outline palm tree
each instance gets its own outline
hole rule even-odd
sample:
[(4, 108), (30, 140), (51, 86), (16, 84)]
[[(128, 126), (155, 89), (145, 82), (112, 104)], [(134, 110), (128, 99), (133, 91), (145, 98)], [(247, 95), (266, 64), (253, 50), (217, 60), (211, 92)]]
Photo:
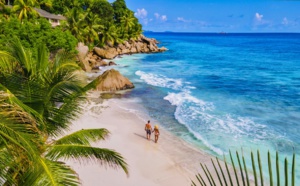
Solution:
[(90, 44), (94, 45), (96, 43), (93, 43), (99, 41), (99, 37), (98, 34), (100, 30), (104, 28), (102, 24), (101, 26), (101, 20), (97, 14), (95, 14), (88, 9), (86, 14), (84, 17), (84, 26), (83, 34), (85, 39), (84, 40), (86, 44)]
[(33, 8), (40, 6), (39, 5), (38, 1), (34, 0), (16, 0), (12, 9), (13, 12), (17, 12), (18, 14), (18, 18), (21, 20), (26, 19), (32, 17), (37, 17), (39, 15), (37, 11)]
[(39, 5), (41, 6), (48, 7), (52, 7), (52, 0), (39, 0)]
[(135, 22), (135, 17), (133, 16), (133, 12), (128, 10), (126, 14), (123, 16), (122, 16), (120, 21), (121, 23), (121, 27), (123, 30), (123, 38), (125, 38), (129, 39), (128, 36), (128, 34), (131, 28), (135, 25), (134, 20)]
[(109, 43), (111, 43), (111, 45), (114, 45), (116, 43), (122, 43), (122, 41), (118, 36), (117, 30), (115, 25), (112, 23), (108, 23), (100, 33), (99, 35), (100, 39), (100, 43), (101, 45), (105, 45)]
[(84, 93), (92, 87), (94, 82), (87, 85), (83, 82), (78, 73), (79, 66), (74, 62), (69, 54), (63, 51), (59, 52), (53, 61), (48, 62), (48, 55), (44, 47), (39, 47), (36, 58), (32, 56), (30, 51), (24, 48), (18, 40), (12, 43), (8, 52), (0, 51), (0, 105), (1, 109), (0, 116), (1, 120), (0, 125), (0, 184), (7, 185), (79, 185), (78, 176), (70, 167), (61, 161), (63, 160), (73, 158), (80, 160), (84, 159), (97, 161), (102, 164), (123, 169), (126, 174), (128, 174), (127, 165), (122, 156), (118, 153), (112, 150), (93, 147), (89, 143), (105, 139), (109, 132), (105, 129), (96, 129), (82, 130), (68, 135), (56, 140), (57, 136), (64, 134), (72, 120), (77, 117), (80, 112), (79, 104), (84, 97)]
[(75, 38), (79, 40), (77, 41), (83, 42), (84, 40), (83, 32), (84, 26), (84, 19), (85, 15), (79, 9), (75, 7), (68, 11), (66, 14), (67, 19), (65, 24), (64, 26), (67, 30), (71, 30), (70, 31)]

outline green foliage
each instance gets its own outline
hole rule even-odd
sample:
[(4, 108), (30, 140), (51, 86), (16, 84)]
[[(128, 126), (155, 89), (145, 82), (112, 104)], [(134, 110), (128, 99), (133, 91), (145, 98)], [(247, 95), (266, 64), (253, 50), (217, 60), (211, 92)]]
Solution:
[[(242, 168), (240, 157), (238, 152), (236, 152), (236, 158), (239, 165), (239, 169), (240, 177), (238, 176), (237, 172), (231, 152), (229, 151), (231, 162), (234, 172), (234, 174), (230, 173), (227, 163), (224, 156), (224, 163), (228, 174), (226, 178), (223, 172), (224, 168), (222, 168), (219, 162), (218, 158), (216, 158), (220, 172), (217, 169), (212, 158), (211, 160), (214, 168), (214, 172), (209, 172), (211, 171), (205, 165), (205, 169), (201, 162), (200, 164), (204, 173), (204, 174), (197, 173), (196, 178), (201, 186), (210, 184), (211, 185), (216, 185), (217, 179), (213, 178), (211, 175), (214, 173), (217, 175), (218, 181), (218, 185), (224, 185), (222, 184), (228, 185), (226, 181), (230, 180), (230, 185), (233, 185), (232, 178), (230, 178), (234, 176), (236, 180), (236, 185), (241, 185), (239, 178), (241, 179), (243, 185), (250, 186), (250, 181), (247, 168), (245, 161), (244, 155), (242, 155), (242, 161), (244, 166)], [(269, 186), (275, 185), (274, 182), (280, 185), (280, 178), (284, 178), (285, 186), (292, 182), (292, 186), (296, 185), (295, 184), (295, 153), (293, 154), (292, 165), (291, 171), (289, 171), (287, 158), (285, 158), (284, 163), (283, 175), (280, 174), (279, 159), (278, 151), (276, 154), (276, 176), (275, 180), (273, 179), (272, 166), (270, 153), (269, 151), (267, 155), (268, 159), (268, 167), (267, 167), (269, 175)], [(263, 186), (264, 184), (263, 168), (261, 164), (261, 157), (259, 151), (257, 151), (257, 158), (256, 160), (252, 151), (251, 154), (252, 172), (254, 179), (253, 184), (256, 186), (260, 185)], [(256, 164), (258, 165), (259, 175), (258, 177), (257, 173), (257, 168)], [(196, 186), (196, 184), (193, 180), (191, 185)], [(221, 171), (223, 177), (219, 176)]]
[(25, 19), (34, 18), (38, 17), (38, 13), (34, 8), (39, 6), (39, 4), (37, 0), (15, 0), (13, 6), (12, 11), (17, 13), (18, 14), (18, 18), (21, 20)]
[(90, 11), (94, 14), (97, 14), (101, 19), (101, 25), (106, 25), (112, 23), (113, 23), (114, 14), (114, 10), (110, 3), (105, 0), (95, 0), (97, 1), (92, 1), (90, 5), (89, 3), (89, 7)]
[[(142, 27), (138, 20), (134, 15), (134, 12), (128, 9), (124, 0), (117, 0), (111, 4), (106, 0), (58, 0), (54, 1), (50, 0), (44, 0), (40, 1), (34, 0), (14, 0), (12, 9), (6, 8), (2, 8), (0, 15), (0, 25), (2, 29), (0, 35), (0, 43), (6, 43), (11, 41), (11, 36), (15, 36), (21, 39), (21, 41), (24, 46), (33, 48), (41, 43), (45, 44), (51, 52), (63, 48), (74, 52), (77, 41), (83, 42), (89, 46), (103, 46), (107, 44), (112, 45), (131, 39), (136, 39), (142, 32)], [(39, 7), (54, 14), (63, 14), (67, 19), (64, 23), (63, 21), (61, 27), (52, 28), (45, 18), (40, 18), (35, 8)], [(5, 46), (0, 46), (0, 49), (5, 49)], [(71, 35), (75, 37), (74, 39)]]
[(1, 26), (0, 35), (0, 42), (3, 45), (0, 45), (0, 50), (4, 50), (8, 47), (3, 44), (11, 42), (14, 37), (19, 38), (24, 46), (28, 48), (34, 48), (41, 44), (45, 44), (50, 51), (55, 51), (63, 48), (71, 52), (75, 52), (75, 48), (77, 44), (77, 39), (68, 31), (64, 31), (59, 27), (52, 28), (50, 23), (46, 19), (42, 18), (37, 19), (30, 21), (25, 20), (21, 23), (17, 18), (11, 18), (8, 20), (0, 22), (0, 28)]
[(103, 140), (108, 136), (109, 132), (105, 129), (95, 129), (81, 130), (57, 139), (57, 136), (67, 130), (72, 120), (77, 117), (81, 110), (79, 104), (84, 98), (85, 92), (92, 88), (94, 83), (86, 85), (79, 72), (80, 68), (74, 61), (74, 56), (65, 51), (61, 51), (57, 53), (53, 61), (48, 61), (49, 57), (45, 46), (41, 46), (36, 49), (36, 55), (32, 55), (33, 51), (23, 47), (18, 39), (8, 45), (7, 51), (0, 51), (0, 185), (30, 185), (34, 186), (43, 185), (80, 185), (78, 176), (74, 170), (61, 160), (73, 158), (80, 161), (85, 160), (96, 162), (102, 165), (107, 165), (114, 168), (121, 168), (128, 175), (127, 165), (122, 156), (118, 153), (109, 149), (93, 147), (90, 143)]
[(46, 36), (44, 42), (47, 46), (50, 51), (56, 51), (60, 49), (64, 49), (68, 51), (76, 53), (75, 48), (78, 42), (76, 38), (67, 30), (66, 31), (62, 31), (61, 28), (57, 27), (53, 29), (52, 30), (52, 31), (45, 34)]
[(121, 22), (121, 18), (127, 14), (128, 9), (124, 0), (116, 0), (116, 1), (112, 3), (112, 6), (114, 10), (114, 17), (115, 21), (117, 24)]

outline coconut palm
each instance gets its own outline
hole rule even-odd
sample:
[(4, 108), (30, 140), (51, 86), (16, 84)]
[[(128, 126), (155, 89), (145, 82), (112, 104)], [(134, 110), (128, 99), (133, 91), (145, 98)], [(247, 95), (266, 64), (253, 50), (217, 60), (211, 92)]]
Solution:
[(18, 18), (21, 20), (26, 19), (32, 17), (37, 17), (39, 15), (37, 11), (33, 8), (40, 6), (39, 5), (38, 1), (34, 0), (15, 0), (12, 10), (13, 12), (17, 12), (18, 14)]
[(108, 23), (104, 28), (99, 34), (100, 42), (101, 45), (105, 45), (109, 43), (112, 45), (114, 45), (116, 43), (122, 43), (122, 41), (119, 37), (118, 39), (118, 35), (116, 27), (113, 23)]
[(30, 51), (24, 48), (18, 40), (10, 44), (10, 50), (7, 52), (0, 51), (0, 105), (1, 109), (0, 116), (1, 120), (0, 125), (0, 184), (7, 185), (79, 185), (79, 178), (75, 171), (63, 162), (63, 160), (73, 158), (80, 160), (92, 160), (108, 166), (122, 168), (128, 175), (127, 165), (120, 154), (112, 150), (93, 147), (89, 143), (105, 139), (109, 132), (105, 129), (97, 129), (81, 130), (58, 139), (57, 136), (62, 136), (67, 130), (71, 121), (77, 117), (80, 112), (79, 102), (84, 98), (84, 93), (92, 87), (93, 83), (86, 85), (82, 81), (78, 72), (79, 66), (71, 59), (69, 54), (63, 51), (58, 53), (53, 61), (48, 62), (48, 55), (44, 47), (40, 47), (36, 57), (32, 56)]
[[(240, 158), (239, 152), (236, 152), (236, 161), (235, 161), (230, 150), (229, 152), (230, 158), (233, 169), (232, 173), (229, 171), (225, 156), (224, 157), (224, 166), (222, 167), (217, 157), (215, 161), (211, 159), (214, 170), (215, 171), (209, 170), (207, 166), (200, 163), (203, 171), (202, 175), (199, 172), (196, 176), (197, 180), (201, 186), (208, 185), (241, 185), (246, 186), (244, 185), (250, 186), (250, 178), (247, 167), (245, 161), (244, 155)], [(285, 186), (291, 184), (291, 186), (295, 186), (295, 152), (293, 155), (291, 169), (291, 174), (289, 178), (288, 162), (287, 158), (285, 158), (283, 170), (280, 169), (279, 164), (279, 156), (277, 151), (276, 154), (276, 164), (273, 166), (270, 153), (269, 151), (267, 155), (268, 159), (268, 165), (267, 167), (269, 175), (269, 179), (268, 181), (270, 186), (274, 186), (276, 182), (280, 186), (280, 178), (284, 178)], [(263, 168), (261, 162), (261, 157), (258, 149), (256, 159), (252, 151), (251, 152), (252, 173), (254, 178), (253, 184), (256, 186), (260, 185), (263, 186), (265, 181), (264, 182)], [(276, 165), (276, 173), (274, 176), (273, 171), (272, 167)], [(196, 182), (192, 181), (192, 186), (196, 186)], [(238, 163), (238, 168), (236, 168), (234, 162)], [(215, 178), (211, 175), (215, 172)], [(275, 177), (275, 179), (272, 178)]]
[(39, 5), (41, 6), (48, 7), (52, 7), (52, 0), (39, 0)]
[(91, 44), (94, 45), (95, 43), (95, 42), (99, 41), (98, 33), (105, 27), (102, 24), (101, 26), (101, 21), (100, 17), (96, 14), (95, 14), (88, 9), (86, 14), (84, 17), (84, 26), (83, 33), (85, 40), (84, 38), (84, 42), (87, 44)]
[(134, 27), (135, 23), (134, 24), (135, 18), (133, 14), (133, 12), (128, 10), (124, 16), (122, 16), (120, 22), (121, 22), (121, 26), (123, 33), (123, 38), (127, 38), (128, 40), (128, 34), (131, 28)]
[(84, 26), (84, 15), (80, 10), (79, 8), (74, 7), (66, 13), (67, 20), (63, 26), (72, 33), (72, 35), (78, 39), (78, 41), (83, 42), (84, 40), (83, 32)]

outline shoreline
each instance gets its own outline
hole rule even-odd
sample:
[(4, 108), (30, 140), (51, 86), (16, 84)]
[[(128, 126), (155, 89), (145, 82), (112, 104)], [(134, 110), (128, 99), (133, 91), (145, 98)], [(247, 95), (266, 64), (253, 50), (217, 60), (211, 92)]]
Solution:
[(102, 101), (96, 101), (100, 94), (96, 91), (92, 93), (93, 100), (83, 105), (85, 109), (83, 113), (71, 126), (71, 131), (75, 131), (84, 128), (107, 128), (111, 133), (109, 138), (94, 145), (101, 148), (110, 148), (120, 153), (125, 159), (129, 166), (129, 177), (122, 171), (107, 167), (107, 168), (97, 164), (86, 163), (82, 164), (72, 160), (66, 161), (79, 175), (83, 186), (104, 185), (140, 185), (141, 183), (146, 186), (159, 185), (165, 186), (172, 185), (191, 185), (191, 181), (196, 179), (195, 175), (200, 171), (200, 163), (205, 164), (212, 169), (211, 160), (213, 156), (194, 148), (186, 142), (160, 127), (160, 135), (157, 145), (154, 141), (154, 136), (151, 134), (151, 141), (147, 141), (144, 129), (144, 125), (150, 117), (143, 119), (137, 116), (135, 113), (124, 109), (131, 108), (136, 108), (140, 106), (138, 103), (125, 103), (120, 100), (127, 98), (116, 99), (116, 98)]

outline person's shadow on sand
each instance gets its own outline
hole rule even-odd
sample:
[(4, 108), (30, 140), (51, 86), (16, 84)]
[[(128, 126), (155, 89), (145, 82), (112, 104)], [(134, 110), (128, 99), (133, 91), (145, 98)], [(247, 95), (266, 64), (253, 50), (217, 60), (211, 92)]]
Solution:
[[(135, 133), (133, 134), (147, 140), (147, 138), (143, 135)], [(154, 140), (152, 139), (150, 140), (154, 142)]]

